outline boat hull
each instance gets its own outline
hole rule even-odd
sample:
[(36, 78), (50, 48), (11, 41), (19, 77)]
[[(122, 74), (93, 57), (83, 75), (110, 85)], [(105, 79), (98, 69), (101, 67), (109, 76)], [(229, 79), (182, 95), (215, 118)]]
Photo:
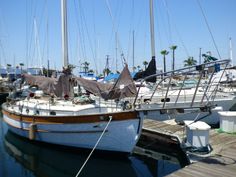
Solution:
[[(34, 119), (34, 117), (18, 115), (11, 113), (6, 110), (3, 110), (3, 117), (4, 121), (8, 126), (11, 131), (21, 136), (38, 141), (72, 147), (85, 148), (92, 149), (95, 145), (105, 128), (108, 123), (108, 120), (96, 122), (96, 121), (90, 123), (88, 122), (84, 123), (80, 121), (77, 122), (75, 121), (76, 117), (73, 117), (74, 122), (63, 123), (61, 122), (51, 122), (37, 122), (37, 118)], [(109, 151), (126, 152), (131, 153), (138, 140), (141, 132), (141, 127), (142, 119), (137, 117), (133, 117), (133, 118), (121, 120), (112, 120), (108, 126), (96, 149)], [(81, 115), (80, 117), (77, 119), (82, 119)], [(116, 116), (114, 113), (113, 115), (115, 118)], [(41, 119), (45, 120), (43, 116)], [(136, 113), (131, 115), (137, 115)], [(128, 117), (130, 115), (127, 113)], [(33, 119), (36, 121), (31, 121)], [(28, 120), (24, 119), (28, 118)], [(98, 116), (101, 117), (101, 115)], [(67, 118), (70, 119), (70, 117)]]

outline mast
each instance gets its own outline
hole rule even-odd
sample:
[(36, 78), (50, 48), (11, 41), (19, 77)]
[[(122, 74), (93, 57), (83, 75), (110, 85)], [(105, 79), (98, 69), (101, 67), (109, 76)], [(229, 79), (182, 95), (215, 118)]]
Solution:
[(134, 57), (135, 59), (134, 54), (134, 29), (133, 31), (133, 64), (132, 62), (133, 66), (133, 73), (134, 71)]
[(230, 52), (230, 58), (232, 66), (234, 65), (233, 61), (233, 57), (232, 44), (231, 37), (229, 38)]
[(201, 59), (202, 55), (201, 52), (202, 54), (201, 49), (203, 48), (199, 48), (199, 66), (201, 63)]
[(61, 0), (61, 16), (62, 32), (62, 53), (63, 65), (66, 69), (68, 66), (68, 41), (67, 24), (67, 0)]
[(153, 6), (153, 0), (150, 0), (150, 26), (151, 40), (151, 49), (152, 59), (155, 59), (155, 42), (154, 27), (154, 21)]
[(115, 74), (118, 70), (118, 61), (117, 57), (118, 43), (118, 36), (116, 31), (116, 69)]

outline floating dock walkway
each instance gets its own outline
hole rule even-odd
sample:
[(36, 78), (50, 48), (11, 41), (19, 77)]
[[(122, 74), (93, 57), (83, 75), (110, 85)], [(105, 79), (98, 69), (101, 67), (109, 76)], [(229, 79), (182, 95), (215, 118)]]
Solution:
[[(211, 153), (198, 157), (197, 161), (188, 165), (183, 168), (168, 175), (170, 177), (180, 177), (199, 176), (197, 177), (216, 176), (223, 177), (230, 176), (236, 176), (236, 134), (219, 133), (217, 129), (211, 129), (209, 134), (210, 136), (209, 143), (213, 149)], [(181, 144), (184, 140), (185, 136), (185, 126), (177, 125), (171, 122), (167, 122), (169, 123), (149, 119), (145, 119), (144, 121), (142, 134), (138, 143), (134, 151), (134, 153), (147, 156), (154, 158), (158, 158), (158, 153), (155, 153), (160, 150), (160, 143), (164, 146), (166, 152), (168, 148), (170, 153), (175, 154), (176, 150), (181, 149)], [(184, 166), (189, 159), (183, 151), (182, 151), (185, 155), (180, 156), (183, 159), (177, 159), (180, 161), (186, 161), (180, 166)], [(191, 155), (188, 156), (191, 158)]]

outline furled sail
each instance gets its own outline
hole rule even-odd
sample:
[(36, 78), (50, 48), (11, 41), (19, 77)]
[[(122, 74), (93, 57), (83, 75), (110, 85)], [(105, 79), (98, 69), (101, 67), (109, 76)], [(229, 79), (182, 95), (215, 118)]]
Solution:
[(78, 84), (84, 88), (84, 89), (97, 96), (101, 97), (106, 100), (111, 99), (118, 99), (128, 97), (132, 97), (136, 96), (137, 92), (137, 90), (132, 78), (128, 69), (128, 66), (126, 65), (120, 75), (116, 82), (113, 84), (100, 83), (95, 81), (88, 80), (81, 78), (77, 78)]
[[(156, 74), (156, 63), (155, 58), (152, 58), (152, 59), (149, 64), (146, 70), (144, 71), (137, 72), (134, 77), (134, 80), (143, 79), (148, 76), (150, 76)], [(153, 77), (148, 79), (145, 81), (155, 83), (156, 81), (156, 77)]]

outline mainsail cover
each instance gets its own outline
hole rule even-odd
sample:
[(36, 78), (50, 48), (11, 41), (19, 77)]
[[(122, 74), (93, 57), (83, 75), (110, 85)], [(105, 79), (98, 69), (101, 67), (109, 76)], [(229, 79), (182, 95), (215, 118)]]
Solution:
[(88, 80), (81, 78), (77, 78), (78, 84), (83, 87), (83, 88), (89, 92), (106, 100), (111, 99), (119, 99), (127, 97), (132, 97), (136, 96), (137, 92), (137, 90), (129, 71), (127, 65), (125, 65), (125, 66), (119, 77), (115, 83), (113, 84), (109, 84), (101, 83), (94, 81)]
[[(134, 77), (134, 80), (143, 79), (148, 76), (156, 74), (156, 63), (155, 58), (151, 58), (153, 59), (150, 61), (148, 66), (146, 70), (144, 71), (137, 72)], [(155, 83), (156, 81), (156, 77), (152, 77), (148, 79), (145, 81)]]
[(58, 97), (63, 97), (66, 95), (70, 96), (68, 97), (73, 97), (73, 79), (71, 79), (71, 75), (63, 74), (58, 78), (60, 79), (46, 77), (42, 76), (35, 76), (27, 74), (23, 74), (23, 78), (26, 83), (27, 84), (31, 86), (38, 86), (44, 93), (49, 94), (53, 94), (57, 96)]

